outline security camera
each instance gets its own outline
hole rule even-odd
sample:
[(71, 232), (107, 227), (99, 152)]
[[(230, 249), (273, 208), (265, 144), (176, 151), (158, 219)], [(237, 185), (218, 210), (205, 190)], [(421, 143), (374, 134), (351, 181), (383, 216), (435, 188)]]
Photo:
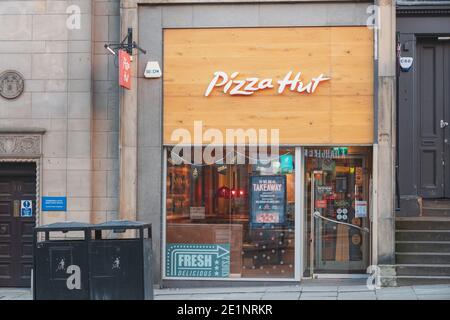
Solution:
[(410, 71), (411, 68), (413, 63), (413, 58), (411, 57), (400, 57), (400, 62), (399, 60), (401, 70), (402, 72), (406, 72)]

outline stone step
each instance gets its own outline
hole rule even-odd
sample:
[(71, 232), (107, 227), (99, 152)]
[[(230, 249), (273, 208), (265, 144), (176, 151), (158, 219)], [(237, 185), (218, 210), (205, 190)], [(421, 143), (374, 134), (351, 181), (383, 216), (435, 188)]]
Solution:
[(441, 252), (446, 253), (450, 253), (450, 241), (396, 241), (396, 252), (402, 253), (403, 252), (433, 252), (437, 253)]
[(450, 217), (450, 208), (435, 208), (423, 207), (422, 210), (422, 216), (441, 217)]
[(450, 217), (450, 199), (435, 199), (431, 200), (431, 199), (426, 200), (427, 199), (423, 200), (422, 212), (422, 216), (443, 217)]
[(450, 277), (450, 264), (439, 264), (435, 265), (429, 264), (396, 264), (396, 275), (399, 276), (446, 276)]
[(438, 242), (443, 241), (450, 241), (450, 230), (396, 230), (396, 241), (434, 241)]
[(424, 199), (422, 202), (423, 207), (432, 208), (439, 208), (450, 209), (450, 199)]
[(421, 252), (396, 252), (396, 263), (399, 264), (450, 264), (450, 253), (440, 253), (442, 252), (437, 253), (433, 252), (429, 253)]
[(399, 230), (450, 230), (450, 217), (425, 217), (402, 217), (396, 218), (396, 229)]
[(422, 285), (446, 284), (450, 284), (450, 277), (440, 276), (397, 276), (396, 278), (396, 282), (397, 286), (401, 286)]

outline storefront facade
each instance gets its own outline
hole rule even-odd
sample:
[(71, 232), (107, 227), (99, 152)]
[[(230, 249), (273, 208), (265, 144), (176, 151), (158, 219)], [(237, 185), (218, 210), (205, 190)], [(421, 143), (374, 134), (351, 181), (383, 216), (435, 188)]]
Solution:
[[(9, 91), (22, 88), (17, 97), (0, 97), (0, 175), (2, 187), (0, 226), (2, 254), (0, 258), (1, 286), (29, 286), (31, 264), (31, 227), (60, 221), (99, 222), (118, 219), (152, 222), (153, 232), (154, 284), (166, 286), (206, 286), (295, 282), (311, 277), (361, 277), (370, 265), (380, 266), (388, 284), (394, 284), (394, 221), (395, 79), (395, 9), (393, 1), (251, 0), (122, 0), (100, 1), (79, 0), (70, 14), (63, 0), (57, 9), (38, 0), (25, 7), (18, 1), (6, 1), (0, 19), (16, 31), (6, 28), (0, 35), (6, 45), (1, 51), (3, 71), (17, 71), (2, 83)], [(130, 32), (146, 54), (134, 49), (131, 64), (131, 88), (121, 89), (117, 80), (117, 58), (104, 45), (121, 42)], [(145, 78), (147, 62), (159, 63), (162, 77)], [(81, 21), (67, 31), (67, 17)], [(21, 217), (21, 200), (32, 205)], [(53, 201), (60, 203), (57, 207), (46, 206)], [(374, 18), (379, 18), (375, 28), (371, 26)]]
[[(169, 28), (163, 30), (163, 141), (166, 153), (166, 187), (163, 234), (164, 268), (163, 275), (168, 279), (282, 279), (299, 280), (302, 275), (311, 276), (326, 273), (364, 273), (369, 264), (369, 187), (371, 176), (371, 147), (373, 139), (373, 31), (365, 26), (306, 27), (209, 28)], [(226, 261), (220, 260), (220, 268), (203, 260), (204, 245), (220, 251)], [(183, 148), (177, 145), (203, 145), (203, 147)], [(363, 213), (360, 218), (355, 211), (356, 207)], [(311, 220), (312, 212), (319, 215)]]
[[(166, 286), (231, 284), (236, 282), (298, 281), (306, 277), (363, 277), (370, 265), (378, 264), (377, 220), (378, 194), (378, 93), (376, 32), (367, 23), (370, 17), (369, 2), (306, 3), (205, 4), (201, 3), (163, 5), (151, 1), (122, 8), (122, 28), (133, 26), (138, 32), (139, 45), (150, 52), (146, 55), (139, 55), (135, 66), (137, 88), (125, 91), (122, 97), (121, 142), (121, 160), (136, 154), (136, 184), (126, 182), (133, 180), (122, 163), (121, 190), (135, 188), (137, 195), (136, 207), (121, 208), (129, 217), (152, 222), (154, 226), (155, 265), (160, 269), (154, 281)], [(142, 73), (148, 61), (158, 61), (162, 70), (162, 78), (146, 79)], [(123, 119), (137, 118), (137, 128), (131, 128)], [(121, 200), (128, 196), (121, 191)]]

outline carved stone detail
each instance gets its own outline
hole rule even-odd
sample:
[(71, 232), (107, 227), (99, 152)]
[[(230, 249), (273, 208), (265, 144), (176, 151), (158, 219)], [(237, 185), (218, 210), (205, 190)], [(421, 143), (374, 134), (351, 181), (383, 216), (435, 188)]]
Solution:
[(0, 74), (0, 95), (7, 99), (12, 99), (16, 98), (21, 95), (24, 89), (24, 78), (18, 71), (8, 70)]
[(15, 156), (19, 155), (28, 156), (40, 156), (41, 152), (41, 135), (14, 135), (6, 134), (4, 135), (0, 135), (0, 156)]

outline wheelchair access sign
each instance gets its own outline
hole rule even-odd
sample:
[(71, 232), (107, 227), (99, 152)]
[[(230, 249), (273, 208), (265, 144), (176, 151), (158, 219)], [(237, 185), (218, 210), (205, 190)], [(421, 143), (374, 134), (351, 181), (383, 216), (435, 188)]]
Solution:
[(32, 217), (33, 213), (32, 205), (32, 201), (30, 200), (21, 200), (21, 204), (20, 215), (22, 217)]
[(166, 277), (201, 278), (225, 278), (229, 277), (230, 271), (230, 244), (167, 244), (166, 257)]

